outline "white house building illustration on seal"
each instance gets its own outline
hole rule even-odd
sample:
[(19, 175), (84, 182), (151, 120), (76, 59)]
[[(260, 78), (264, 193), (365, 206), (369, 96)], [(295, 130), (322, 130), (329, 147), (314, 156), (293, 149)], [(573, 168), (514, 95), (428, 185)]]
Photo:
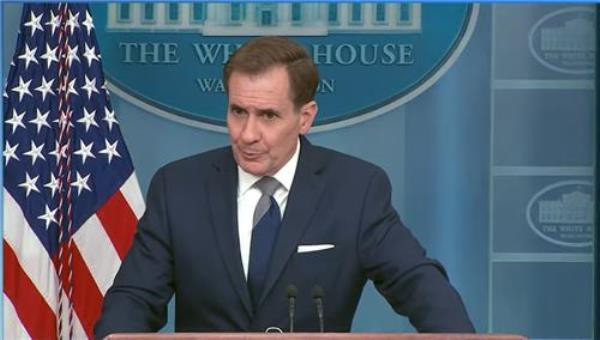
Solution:
[(559, 224), (563, 223), (572, 224), (589, 224), (593, 223), (594, 209), (594, 204), (591, 195), (580, 191), (576, 191), (567, 194), (563, 194), (561, 198), (556, 200), (539, 201), (539, 223), (552, 223)]
[(566, 51), (577, 52), (586, 51), (591, 52), (595, 51), (595, 33), (594, 24), (591, 20), (584, 18), (576, 18), (565, 22), (562, 26), (556, 27), (552, 27), (542, 28), (541, 33), (541, 47), (542, 51)]
[(181, 31), (197, 32), (205, 36), (244, 36), (267, 35), (324, 36), (334, 33), (340, 34), (349, 33), (376, 34), (397, 33), (417, 33), (421, 31), (421, 4), (413, 3), (304, 3), (295, 2), (287, 3), (258, 2), (246, 3), (235, 2), (231, 3), (199, 3), (109, 3), (108, 8), (107, 31), (123, 31), (158, 32)]

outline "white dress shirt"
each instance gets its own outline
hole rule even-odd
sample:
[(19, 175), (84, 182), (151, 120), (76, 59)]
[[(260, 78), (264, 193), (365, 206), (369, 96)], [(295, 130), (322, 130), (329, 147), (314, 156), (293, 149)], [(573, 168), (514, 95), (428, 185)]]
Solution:
[[(237, 207), (238, 227), (241, 257), (245, 276), (247, 279), (248, 273), (250, 246), (251, 244), (253, 215), (257, 203), (262, 195), (259, 189), (252, 186), (262, 178), (246, 172), (238, 165), (238, 186)], [(295, 152), (290, 159), (273, 177), (279, 181), (280, 185), (273, 195), (274, 199), (278, 203), (282, 219), (286, 208), (288, 196), (293, 180), (297, 166), (300, 148), (300, 142), (298, 140)]]

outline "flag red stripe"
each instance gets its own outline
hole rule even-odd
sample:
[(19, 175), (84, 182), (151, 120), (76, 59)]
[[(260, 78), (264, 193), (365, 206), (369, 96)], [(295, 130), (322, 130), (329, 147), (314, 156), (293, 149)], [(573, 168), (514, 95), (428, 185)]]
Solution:
[(96, 213), (104, 227), (122, 261), (132, 242), (137, 223), (137, 219), (125, 198), (120, 191), (116, 191)]
[(77, 247), (73, 246), (72, 258), (73, 280), (72, 278), (73, 288), (73, 303), (75, 311), (89, 339), (93, 339), (93, 328), (95, 323), (98, 319), (100, 314), (103, 298), (96, 283), (84, 261)]
[(4, 291), (8, 298), (12, 301), (17, 314), (23, 325), (31, 337), (35, 339), (56, 339), (56, 318), (52, 310), (31, 280), (26, 274), (18, 261), (16, 255), (8, 243), (4, 239), (3, 244), (4, 268)]

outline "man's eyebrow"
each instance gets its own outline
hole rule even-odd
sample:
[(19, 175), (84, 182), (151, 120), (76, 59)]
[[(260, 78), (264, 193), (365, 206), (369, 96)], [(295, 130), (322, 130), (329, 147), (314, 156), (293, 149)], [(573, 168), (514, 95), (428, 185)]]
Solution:
[(230, 109), (242, 111), (247, 111), (244, 108), (237, 104), (230, 104)]
[(258, 113), (262, 115), (271, 115), (280, 116), (280, 112), (275, 109), (269, 108), (265, 109), (258, 110)]

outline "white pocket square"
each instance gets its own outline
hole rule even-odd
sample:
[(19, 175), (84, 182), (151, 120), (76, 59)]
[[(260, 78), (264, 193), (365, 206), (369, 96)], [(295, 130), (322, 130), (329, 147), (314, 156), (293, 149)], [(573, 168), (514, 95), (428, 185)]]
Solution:
[(297, 252), (300, 253), (314, 252), (333, 248), (336, 247), (332, 244), (315, 244), (311, 245), (298, 245)]

